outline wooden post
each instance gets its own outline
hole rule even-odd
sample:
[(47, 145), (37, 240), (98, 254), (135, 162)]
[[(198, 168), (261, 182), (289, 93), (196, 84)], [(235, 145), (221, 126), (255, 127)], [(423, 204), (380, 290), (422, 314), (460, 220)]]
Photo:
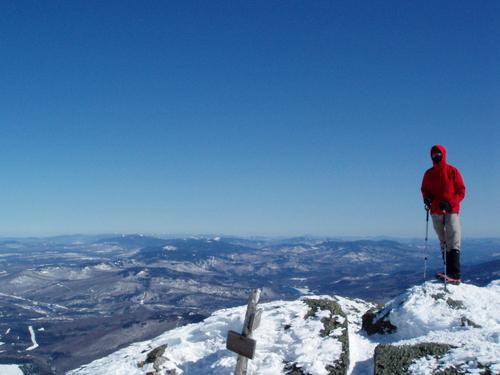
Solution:
[(248, 359), (252, 359), (254, 355), (256, 342), (252, 338), (253, 330), (257, 329), (257, 328), (260, 323), (262, 313), (262, 309), (257, 310), (257, 305), (260, 297), (261, 289), (254, 289), (252, 292), (248, 300), (248, 304), (243, 327), (241, 335), (230, 331), (228, 335), (227, 348), (238, 353), (237, 363), (235, 370), (235, 375), (247, 375)]

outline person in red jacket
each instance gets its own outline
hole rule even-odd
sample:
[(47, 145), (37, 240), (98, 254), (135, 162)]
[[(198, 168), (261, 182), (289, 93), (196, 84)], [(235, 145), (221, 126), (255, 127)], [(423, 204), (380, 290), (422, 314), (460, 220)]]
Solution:
[(459, 283), (461, 277), (460, 264), (461, 229), (459, 220), (460, 204), (465, 196), (465, 187), (462, 176), (457, 168), (447, 163), (446, 150), (444, 146), (440, 145), (436, 145), (431, 148), (431, 158), (433, 162), (433, 166), (424, 173), (421, 190), (426, 208), (430, 211), (434, 228), (440, 241), (443, 257), (446, 261), (446, 274), (450, 280)]

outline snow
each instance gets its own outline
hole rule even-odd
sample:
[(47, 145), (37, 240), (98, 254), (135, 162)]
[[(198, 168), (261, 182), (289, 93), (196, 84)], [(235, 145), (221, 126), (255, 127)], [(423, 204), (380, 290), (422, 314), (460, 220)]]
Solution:
[[(411, 374), (421, 375), (434, 373), (452, 366), (467, 374), (480, 374), (482, 366), (488, 366), (492, 373), (500, 373), (500, 287), (500, 279), (485, 287), (463, 284), (459, 286), (448, 285), (449, 292), (445, 294), (441, 283), (429, 282), (411, 288), (385, 305), (380, 315), (388, 314), (387, 318), (398, 328), (393, 334), (368, 336), (361, 328), (363, 314), (375, 305), (364, 301), (336, 296), (309, 296), (308, 298), (334, 299), (347, 315), (348, 325), (350, 366), (347, 375), (362, 375), (374, 373), (374, 349), (378, 344), (409, 345), (426, 342), (447, 343), (454, 346), (449, 352), (440, 358), (421, 358), (413, 362), (409, 370)], [(236, 308), (220, 310), (202, 322), (171, 330), (152, 340), (137, 343), (68, 373), (72, 375), (129, 374), (144, 374), (153, 370), (152, 363), (141, 368), (136, 365), (145, 359), (148, 352), (163, 344), (168, 344), (163, 357), (166, 362), (160, 366), (165, 370), (175, 370), (177, 374), (213, 374), (228, 375), (233, 373), (236, 362), (236, 355), (225, 348), (227, 330), (241, 331), (246, 305)], [(321, 337), (320, 333), (323, 328), (321, 319), (330, 315), (330, 311), (319, 311), (313, 318), (303, 319), (310, 308), (301, 299), (294, 301), (277, 301), (258, 305), (263, 311), (261, 325), (254, 333), (253, 338), (258, 342), (254, 360), (249, 361), (249, 374), (284, 374), (284, 364), (295, 364), (306, 373), (313, 375), (327, 374), (325, 367), (338, 359), (341, 354), (342, 346), (337, 336), (342, 334), (342, 329), (336, 329), (329, 337)]]
[(371, 260), (374, 258), (369, 254), (368, 254), (361, 252), (351, 252), (342, 256), (342, 258), (348, 260), (352, 262), (366, 262)]
[[(389, 320), (398, 328), (395, 333), (385, 336), (376, 335), (371, 341), (375, 343), (389, 343), (393, 345), (410, 345), (426, 342), (434, 342), (452, 345), (456, 347), (450, 350), (446, 355), (439, 359), (433, 358), (420, 358), (409, 369), (411, 374), (428, 374), (453, 366), (460, 369), (463, 373), (478, 374), (479, 366), (488, 365), (493, 373), (500, 373), (500, 315), (498, 311), (500, 304), (500, 280), (496, 280), (486, 287), (479, 287), (467, 284), (456, 285), (448, 285), (448, 293), (444, 293), (444, 289), (441, 283), (428, 282), (421, 286), (415, 286), (399, 297), (386, 304), (380, 315), (389, 312)], [(469, 325), (468, 321), (482, 328)]]
[(292, 287), (296, 290), (302, 295), (310, 295), (312, 294), (310, 290), (307, 286), (303, 287)]
[[(466, 311), (474, 322), (481, 322), (487, 326), (498, 325), (500, 322), (497, 310), (500, 305), (500, 284), (493, 284), (488, 288), (482, 288), (466, 284), (458, 286), (448, 285), (449, 293), (445, 298), (435, 298), (444, 292), (441, 284), (428, 283), (421, 287), (414, 287), (392, 302), (388, 307), (392, 309), (390, 317), (391, 322), (399, 328), (395, 336), (402, 339), (422, 336), (435, 331), (449, 330), (457, 326)], [(447, 302), (447, 298), (463, 303), (465, 309), (453, 309)]]
[[(138, 369), (137, 363), (144, 360), (146, 353), (163, 344), (168, 344), (164, 357), (168, 361), (163, 365), (163, 369), (175, 369), (178, 374), (233, 374), (237, 356), (226, 349), (226, 337), (229, 330), (241, 331), (245, 314), (246, 306), (221, 310), (200, 323), (192, 324), (169, 331), (153, 340), (135, 344), (69, 373), (73, 375), (96, 374), (144, 374), (151, 370), (150, 364)], [(321, 319), (330, 315), (330, 311), (320, 311), (313, 317), (304, 319), (310, 307), (301, 300), (288, 302), (280, 301), (258, 305), (263, 309), (261, 324), (252, 337), (257, 341), (256, 357), (249, 364), (250, 374), (283, 374), (284, 363), (295, 363), (311, 375), (327, 375), (325, 367), (339, 358), (343, 347), (336, 336), (342, 334), (341, 330), (337, 330), (329, 337), (321, 337), (320, 332), (324, 327)]]
[(216, 264), (216, 260), (210, 260), (212, 261), (200, 262), (198, 264), (194, 264), (191, 262), (179, 262), (173, 261), (157, 263), (161, 265), (161, 267), (166, 268), (173, 271), (190, 273), (197, 274), (203, 273), (207, 274), (211, 272), (207, 268)]
[(335, 284), (340, 283), (344, 281), (354, 281), (366, 279), (378, 276), (386, 276), (389, 274), (385, 273), (368, 273), (363, 276), (350, 277), (350, 276), (343, 277), (331, 283)]
[(376, 306), (375, 305), (358, 299), (354, 300), (347, 298), (337, 296), (336, 299), (346, 314), (348, 318), (349, 350), (350, 352), (350, 366), (347, 374), (355, 374), (359, 375), (372, 374), (374, 366), (373, 359), (373, 354), (377, 343), (372, 341), (361, 331), (362, 315), (368, 310)]
[(0, 374), (5, 375), (23, 375), (23, 372), (18, 365), (0, 364)]
[(101, 263), (97, 265), (94, 268), (99, 271), (111, 271), (115, 269), (110, 265), (105, 263)]
[(35, 332), (32, 326), (29, 326), (29, 331), (31, 336), (31, 340), (33, 345), (27, 348), (26, 351), (30, 351), (35, 349), (39, 347), (38, 342), (37, 344)]
[[(413, 314), (406, 314), (409, 323), (415, 323), (419, 321), (423, 323), (422, 336), (411, 340), (415, 342), (428, 341), (446, 343), (458, 347), (451, 350), (441, 359), (421, 359), (415, 362), (410, 370), (414, 374), (424, 374), (429, 368), (438, 369), (444, 369), (453, 365), (466, 373), (479, 373), (483, 371), (478, 368), (483, 365), (489, 365), (492, 373), (500, 373), (500, 314), (497, 309), (500, 304), (500, 280), (496, 280), (485, 288), (464, 284), (457, 286), (449, 285), (449, 298), (463, 303), (464, 309), (454, 309), (449, 307), (444, 300), (435, 301), (431, 308), (423, 308), (424, 303), (430, 304), (429, 295), (442, 291), (442, 287), (437, 291), (436, 284), (426, 285), (427, 289), (421, 288), (414, 291), (415, 296), (420, 295), (422, 302), (413, 298), (403, 305), (401, 310), (411, 311), (411, 305), (421, 313), (418, 317)], [(472, 327), (463, 322), (464, 318), (468, 319), (480, 327)], [(425, 289), (427, 295), (421, 295)]]

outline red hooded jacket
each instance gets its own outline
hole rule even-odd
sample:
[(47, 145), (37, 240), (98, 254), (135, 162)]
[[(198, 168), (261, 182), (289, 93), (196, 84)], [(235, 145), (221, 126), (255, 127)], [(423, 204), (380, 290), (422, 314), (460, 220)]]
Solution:
[(446, 150), (444, 146), (440, 145), (436, 145), (431, 148), (431, 156), (433, 150), (438, 149), (443, 155), (442, 159), (438, 164), (433, 161), (434, 166), (426, 171), (423, 178), (421, 189), (423, 198), (431, 198), (431, 214), (443, 214), (439, 206), (441, 201), (449, 201), (453, 213), (459, 213), (460, 209), (460, 202), (465, 198), (465, 187), (462, 176), (457, 168), (447, 163), (446, 156)]

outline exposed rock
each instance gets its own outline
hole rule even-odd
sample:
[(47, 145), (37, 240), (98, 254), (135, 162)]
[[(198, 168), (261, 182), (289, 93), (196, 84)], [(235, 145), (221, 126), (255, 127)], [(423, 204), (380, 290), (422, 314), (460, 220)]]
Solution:
[(154, 369), (159, 373), (161, 370), (161, 365), (162, 365), (166, 362), (167, 362), (166, 358), (162, 357), (158, 357), (154, 362), (153, 365)]
[(473, 321), (464, 316), (461, 319), (461, 324), (463, 327), (467, 327), (467, 326), (475, 328), (482, 328), (482, 326), (473, 322)]
[(454, 300), (450, 298), (447, 298), (446, 303), (453, 309), (464, 309), (465, 307), (464, 303), (463, 302), (458, 300)]
[(465, 374), (465, 372), (462, 372), (458, 370), (454, 367), (450, 367), (443, 370), (438, 371), (434, 374), (439, 375), (458, 375)]
[[(409, 368), (413, 361), (426, 356), (442, 357), (445, 354), (453, 347), (447, 344), (429, 343), (422, 343), (415, 345), (409, 345), (397, 346), (382, 344), (376, 346), (374, 358), (375, 375), (386, 375), (407, 374)], [(442, 375), (450, 375), (456, 373), (450, 372), (443, 372)]]
[(154, 349), (147, 354), (147, 357), (145, 363), (153, 363), (158, 359), (163, 356), (164, 353), (168, 345), (166, 344), (164, 344)]
[(431, 295), (432, 298), (436, 300), (444, 299), (446, 296), (446, 294), (444, 293), (438, 293)]
[[(147, 372), (146, 375), (157, 375), (161, 373), (161, 367), (167, 360), (163, 355), (168, 345), (164, 344), (152, 350), (148, 353), (145, 361), (141, 361), (136, 365), (140, 368), (144, 367), (145, 364), (153, 364), (154, 371)], [(174, 373), (168, 372), (168, 374), (176, 375)]]
[[(323, 299), (305, 299), (304, 301), (310, 308), (310, 309), (305, 318), (315, 315), (319, 310), (329, 310), (331, 314), (329, 318), (323, 318), (322, 321), (324, 328), (321, 332), (322, 337), (330, 336), (331, 333), (338, 328), (342, 328), (342, 335), (336, 338), (342, 343), (342, 353), (339, 359), (332, 365), (327, 366), (326, 369), (329, 375), (342, 375), (346, 374), (349, 366), (349, 350), (348, 327), (348, 320), (346, 315), (339, 304), (333, 300)], [(338, 319), (340, 317), (343, 319)]]
[(456, 309), (464, 309), (465, 307), (463, 301), (457, 300), (450, 298), (444, 293), (437, 293), (430, 296), (436, 301), (441, 300), (446, 300), (446, 302), (451, 308)]
[(390, 312), (390, 310), (384, 314), (380, 316), (380, 311), (376, 311), (372, 309), (365, 313), (362, 317), (362, 328), (368, 335), (381, 334), (388, 334), (393, 333), (397, 331), (397, 327), (390, 322), (390, 320), (386, 319)]
[[(320, 333), (321, 337), (329, 337), (337, 328), (342, 328), (342, 335), (336, 337), (342, 344), (342, 353), (339, 359), (332, 365), (326, 366), (329, 375), (346, 375), (349, 365), (349, 352), (348, 329), (348, 322), (347, 317), (338, 303), (332, 300), (326, 299), (304, 299), (304, 301), (310, 308), (304, 318), (305, 319), (315, 316), (319, 310), (323, 311), (324, 310), (330, 311), (330, 318), (324, 318), (320, 321), (323, 323), (323, 328)], [(310, 375), (295, 363), (286, 363), (284, 369), (286, 375)], [(340, 317), (344, 319), (339, 319)]]

